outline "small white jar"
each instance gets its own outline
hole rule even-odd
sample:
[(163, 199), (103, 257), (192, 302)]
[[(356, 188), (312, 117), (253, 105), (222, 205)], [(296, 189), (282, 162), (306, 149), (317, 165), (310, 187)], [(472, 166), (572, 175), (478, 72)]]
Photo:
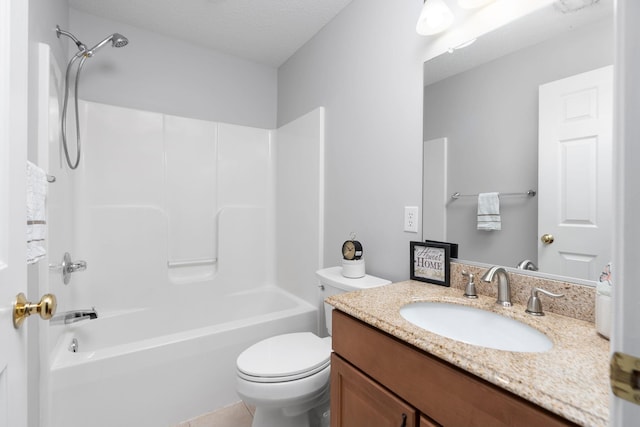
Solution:
[(610, 337), (612, 321), (612, 312), (611, 308), (612, 304), (611, 298), (611, 294), (613, 286), (612, 275), (612, 263), (610, 262), (604, 267), (596, 286), (596, 295), (595, 314), (596, 328), (597, 332), (608, 339)]
[(342, 260), (342, 274), (344, 277), (357, 279), (366, 276), (365, 267), (365, 263), (364, 258), (361, 258), (357, 260)]
[(609, 340), (610, 336), (612, 319), (611, 303), (611, 296), (596, 291), (595, 318), (596, 328), (597, 332)]

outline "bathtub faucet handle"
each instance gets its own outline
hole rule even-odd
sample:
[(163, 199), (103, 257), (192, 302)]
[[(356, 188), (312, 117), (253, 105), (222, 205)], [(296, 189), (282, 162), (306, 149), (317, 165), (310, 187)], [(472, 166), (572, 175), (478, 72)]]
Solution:
[(67, 267), (70, 272), (82, 271), (86, 270), (87, 266), (87, 265), (86, 261), (80, 260), (81, 261), (73, 262)]
[(71, 274), (78, 271), (82, 271), (86, 270), (87, 266), (86, 261), (72, 261), (70, 255), (67, 251), (63, 257), (63, 261), (59, 267), (62, 273), (63, 278), (63, 282), (65, 285), (69, 283), (71, 278)]

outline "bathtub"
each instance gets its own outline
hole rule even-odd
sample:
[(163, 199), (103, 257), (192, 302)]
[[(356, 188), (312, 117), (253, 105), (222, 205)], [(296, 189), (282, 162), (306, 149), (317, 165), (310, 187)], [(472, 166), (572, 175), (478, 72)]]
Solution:
[[(169, 426), (238, 401), (235, 389), (235, 361), (240, 352), (257, 341), (276, 334), (317, 330), (318, 308), (278, 288), (271, 286), (220, 296), (214, 295), (212, 284), (201, 284), (195, 293), (190, 285), (156, 295), (151, 308), (142, 307), (104, 313), (97, 307), (99, 318), (59, 327), (64, 328), (53, 350), (50, 383), (51, 391), (51, 427), (112, 427), (116, 426), (155, 427)], [(69, 348), (74, 338), (77, 342), (77, 352), (72, 352)], [(191, 299), (194, 294), (199, 295), (197, 300)]]

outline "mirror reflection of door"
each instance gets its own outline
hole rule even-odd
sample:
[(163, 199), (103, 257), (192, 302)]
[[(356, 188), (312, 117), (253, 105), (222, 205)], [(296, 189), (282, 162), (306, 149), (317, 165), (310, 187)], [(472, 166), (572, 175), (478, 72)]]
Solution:
[(539, 151), (538, 262), (541, 271), (596, 281), (602, 269), (611, 259), (612, 226), (612, 144), (613, 122), (613, 67), (609, 66), (539, 86)]

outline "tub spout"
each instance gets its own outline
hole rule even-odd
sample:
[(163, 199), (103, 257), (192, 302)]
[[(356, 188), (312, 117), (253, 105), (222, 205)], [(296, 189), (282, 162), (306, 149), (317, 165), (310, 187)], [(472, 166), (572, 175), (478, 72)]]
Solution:
[(94, 307), (90, 309), (70, 311), (58, 314), (52, 317), (50, 321), (51, 324), (68, 324), (75, 323), (80, 321), (87, 320), (97, 319), (98, 315)]

